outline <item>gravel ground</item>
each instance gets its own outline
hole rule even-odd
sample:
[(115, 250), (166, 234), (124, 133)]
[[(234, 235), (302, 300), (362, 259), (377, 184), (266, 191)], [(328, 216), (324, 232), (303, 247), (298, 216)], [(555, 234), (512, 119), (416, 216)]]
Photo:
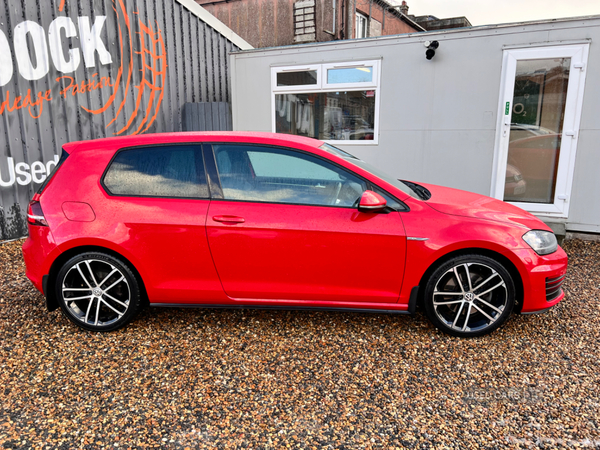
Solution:
[(0, 390), (0, 446), (7, 448), (374, 448), (600, 448), (600, 301), (600, 242), (573, 240), (564, 245), (570, 257), (566, 299), (550, 313), (539, 316), (513, 316), (504, 327), (487, 337), (464, 340), (443, 335), (434, 329), (421, 313), (416, 317), (354, 313), (159, 309), (147, 309), (126, 329), (106, 334), (92, 334), (76, 328), (57, 311), (48, 314), (42, 297), (25, 277), (19, 241), (0, 245)]

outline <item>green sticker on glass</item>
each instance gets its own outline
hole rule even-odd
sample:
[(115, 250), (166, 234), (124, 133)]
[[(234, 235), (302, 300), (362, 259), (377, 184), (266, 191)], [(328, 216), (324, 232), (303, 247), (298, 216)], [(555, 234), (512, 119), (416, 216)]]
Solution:
[(509, 115), (510, 107), (510, 102), (506, 102), (505, 113), (505, 115)]

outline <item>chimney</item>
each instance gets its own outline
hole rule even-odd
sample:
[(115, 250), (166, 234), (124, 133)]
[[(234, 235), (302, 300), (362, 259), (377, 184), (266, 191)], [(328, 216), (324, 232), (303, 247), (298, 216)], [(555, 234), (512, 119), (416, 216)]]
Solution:
[(399, 9), (400, 9), (400, 12), (405, 15), (408, 15), (408, 10), (409, 8), (406, 1), (402, 1), (402, 3)]

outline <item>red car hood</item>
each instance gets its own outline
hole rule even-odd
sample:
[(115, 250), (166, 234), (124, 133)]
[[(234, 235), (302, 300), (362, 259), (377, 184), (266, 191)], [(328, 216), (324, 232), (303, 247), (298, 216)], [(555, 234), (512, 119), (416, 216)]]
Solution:
[(493, 198), (461, 190), (434, 185), (418, 183), (430, 190), (432, 197), (424, 203), (439, 212), (452, 215), (472, 217), (516, 224), (532, 229), (540, 229), (550, 231), (552, 230), (540, 220), (533, 215), (517, 207)]

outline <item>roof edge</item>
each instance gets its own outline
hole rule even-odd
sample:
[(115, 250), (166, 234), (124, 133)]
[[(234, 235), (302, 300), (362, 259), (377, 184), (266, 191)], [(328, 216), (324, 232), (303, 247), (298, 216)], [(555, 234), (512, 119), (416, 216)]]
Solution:
[(241, 142), (245, 139), (250, 138), (258, 138), (275, 142), (293, 142), (306, 145), (318, 146), (323, 144), (322, 140), (303, 136), (280, 133), (248, 131), (193, 131), (191, 132), (168, 132), (133, 135), (116, 136), (87, 140), (74, 141), (63, 144), (63, 147), (69, 154), (80, 151), (93, 150), (97, 149), (99, 145), (107, 145), (128, 146), (157, 144), (178, 143), (227, 142)]
[(272, 47), (257, 48), (243, 51), (235, 51), (231, 54), (241, 55), (263, 52), (280, 51), (284, 49), (293, 48), (305, 48), (309, 47), (338, 45), (349, 42), (356, 44), (377, 41), (384, 41), (398, 39), (408, 39), (416, 37), (425, 38), (425, 40), (430, 40), (429, 36), (444, 35), (451, 36), (457, 34), (474, 31), (481, 31), (499, 29), (516, 28), (522, 26), (545, 25), (561, 23), (574, 22), (584, 20), (600, 20), (600, 15), (590, 15), (586, 16), (581, 16), (552, 19), (548, 19), (508, 23), (481, 25), (448, 29), (434, 30), (419, 32), (412, 32), (393, 35), (388, 35), (355, 39), (339, 40)]
[(242, 50), (250, 50), (255, 48), (251, 45), (222, 22), (203, 8), (193, 0), (176, 0), (179, 3), (193, 14), (206, 23), (233, 43)]
[(427, 31), (424, 27), (420, 25), (416, 22), (411, 19), (405, 14), (401, 12), (399, 12), (401, 16), (401, 19), (407, 23), (411, 26), (419, 31)]
[(412, 27), (418, 32), (427, 31), (426, 29), (417, 23), (408, 16), (398, 9), (402, 5), (394, 5), (388, 0), (374, 0), (383, 8), (392, 13), (392, 14)]

